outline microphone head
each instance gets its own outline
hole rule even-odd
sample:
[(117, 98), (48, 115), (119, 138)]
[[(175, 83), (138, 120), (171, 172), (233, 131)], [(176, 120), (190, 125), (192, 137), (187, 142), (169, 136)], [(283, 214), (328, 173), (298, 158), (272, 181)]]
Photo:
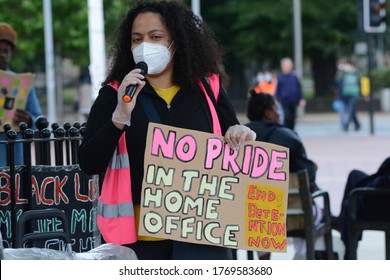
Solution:
[(141, 74), (143, 75), (147, 74), (148, 68), (147, 64), (145, 62), (141, 61), (142, 62), (138, 62), (135, 66), (134, 68), (136, 69), (140, 69), (141, 70)]

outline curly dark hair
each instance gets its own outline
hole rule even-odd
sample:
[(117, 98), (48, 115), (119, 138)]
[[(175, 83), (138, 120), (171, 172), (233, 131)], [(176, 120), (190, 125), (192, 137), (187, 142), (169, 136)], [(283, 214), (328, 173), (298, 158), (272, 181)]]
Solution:
[(135, 5), (135, 7), (129, 11), (119, 26), (116, 32), (117, 40), (111, 52), (112, 61), (112, 65), (107, 78), (103, 85), (116, 80), (121, 82), (126, 74), (134, 68), (135, 64), (131, 50), (131, 31), (134, 20), (140, 13), (150, 12), (159, 13), (170, 34), (172, 41), (174, 41), (176, 51), (174, 55), (174, 82), (180, 86), (189, 86), (194, 87), (196, 84), (196, 78), (201, 78), (211, 73), (220, 73), (219, 68), (222, 62), (223, 51), (216, 37), (207, 24), (198, 17), (183, 4), (173, 1), (159, 1), (157, 2), (141, 2)]
[(272, 110), (274, 105), (276, 104), (274, 97), (272, 95), (265, 93), (261, 93), (257, 94), (253, 91), (249, 92), (251, 93), (247, 104), (247, 116), (250, 121), (261, 121), (265, 119), (265, 114), (267, 110)]

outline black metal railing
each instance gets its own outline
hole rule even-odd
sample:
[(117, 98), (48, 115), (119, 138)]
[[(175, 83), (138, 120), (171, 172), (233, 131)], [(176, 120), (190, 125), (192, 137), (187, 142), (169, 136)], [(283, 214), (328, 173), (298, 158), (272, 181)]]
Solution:
[[(16, 131), (9, 124), (4, 125), (5, 140), (0, 140), (0, 145), (5, 145), (6, 155), (0, 155), (0, 157), (6, 157), (6, 166), (0, 166), (0, 187), (3, 194), (0, 198), (1, 230), (5, 247), (11, 247), (15, 244), (17, 219), (22, 212), (33, 209), (58, 208), (65, 212), (69, 219), (73, 238), (73, 251), (85, 251), (93, 248), (96, 228), (95, 224), (96, 216), (96, 204), (98, 193), (98, 188), (90, 186), (98, 184), (96, 178), (84, 174), (79, 167), (78, 151), (85, 129), (86, 124), (65, 122), (62, 126), (57, 123), (50, 124), (45, 117), (39, 117), (35, 124), (37, 129), (28, 128), (25, 123), (21, 123)], [(32, 231), (45, 231), (47, 228), (35, 225), (28, 225)], [(87, 223), (89, 228), (84, 228)], [(51, 224), (50, 220), (45, 224)]]

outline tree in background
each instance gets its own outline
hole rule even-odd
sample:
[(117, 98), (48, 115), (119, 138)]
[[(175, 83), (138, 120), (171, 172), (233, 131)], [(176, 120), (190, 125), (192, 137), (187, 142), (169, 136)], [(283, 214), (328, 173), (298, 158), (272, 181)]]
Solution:
[(337, 60), (343, 55), (352, 55), (355, 41), (353, 35), (357, 30), (357, 17), (356, 0), (346, 0), (342, 1), (332, 0), (327, 0), (307, 1), (302, 1), (302, 21), (303, 35), (304, 41), (303, 43), (305, 56), (310, 59), (313, 79), (314, 79), (315, 90), (316, 96), (327, 96), (332, 95), (335, 77)]
[[(16, 50), (12, 63), (12, 67), (19, 72), (24, 71), (34, 71), (32, 72), (44, 71), (45, 63), (44, 32), (43, 0), (27, 1), (0, 0), (0, 6), (2, 11), (0, 15), (0, 21), (7, 22), (13, 26), (18, 33), (18, 41)], [(88, 4), (87, 0), (52, 0), (52, 7), (53, 37), (55, 55), (65, 58), (70, 58), (75, 64), (80, 66), (89, 65), (89, 48), (88, 25)], [(103, 4), (104, 6), (105, 28), (106, 38), (109, 39), (119, 19), (128, 9), (128, 0), (104, 0)]]
[[(255, 62), (260, 67), (264, 65), (271, 65), (275, 68), (279, 68), (279, 60), (285, 56), (293, 57), (293, 9), (291, 0), (211, 0), (202, 2), (202, 16), (210, 24), (227, 48), (229, 55), (237, 59), (244, 61), (248, 64)], [(351, 54), (353, 50), (354, 39), (353, 34), (357, 29), (356, 0), (318, 0), (314, 1), (308, 0), (301, 0), (302, 14), (302, 33), (304, 58), (310, 60), (315, 87), (316, 96), (325, 96), (330, 95), (332, 91), (337, 58), (342, 54)]]
[[(292, 0), (209, 0), (201, 2), (202, 16), (209, 24), (226, 49), (225, 70), (231, 78), (228, 90), (233, 99), (245, 99), (249, 78), (257, 68), (267, 65), (278, 68), (280, 59), (285, 56), (293, 57), (293, 27)], [(357, 26), (356, 4), (361, 0), (301, 0), (302, 14), (303, 47), (304, 57), (311, 64), (311, 75), (314, 80), (316, 96), (330, 96), (333, 84), (336, 62), (339, 57), (352, 54)], [(0, 6), (3, 11), (0, 15), (0, 21), (8, 22), (18, 31), (19, 40), (12, 66), (16, 71), (44, 71), (44, 36), (42, 0), (26, 1), (0, 0)], [(84, 66), (89, 64), (88, 19), (87, 0), (52, 0), (54, 48), (57, 56), (69, 58), (77, 65)], [(109, 50), (111, 35), (120, 19), (135, 0), (104, 0), (105, 31), (107, 40), (107, 50)], [(186, 4), (191, 5), (191, 0), (183, 0)]]

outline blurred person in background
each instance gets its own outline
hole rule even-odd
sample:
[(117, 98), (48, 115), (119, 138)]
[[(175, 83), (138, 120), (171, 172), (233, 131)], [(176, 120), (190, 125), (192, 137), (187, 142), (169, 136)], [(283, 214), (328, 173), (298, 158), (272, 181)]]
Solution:
[(360, 95), (361, 90), (360, 85), (360, 75), (356, 68), (350, 60), (345, 63), (340, 63), (338, 66), (337, 82), (339, 93), (339, 99), (342, 101), (343, 105), (340, 112), (341, 123), (343, 131), (348, 131), (350, 124), (353, 124), (355, 130), (360, 130), (361, 126), (356, 113), (356, 105)]
[(263, 72), (259, 72), (262, 74), (256, 77), (257, 82), (254, 88), (255, 92), (258, 93), (262, 92), (263, 93), (267, 93), (273, 95), (275, 94), (276, 90), (277, 83), (277, 79), (273, 72), (272, 72), (268, 69)]
[[(13, 72), (9, 67), (12, 57), (13, 52), (16, 46), (17, 37), (17, 33), (8, 23), (0, 22), (0, 69), (12, 74)], [(22, 122), (26, 123), (29, 128), (35, 128), (35, 121), (42, 113), (38, 98), (37, 97), (35, 88), (31, 87), (29, 91), (26, 104), (25, 109), (17, 109), (14, 116), (13, 121), (13, 125), (18, 125)], [(20, 144), (15, 145), (15, 163), (19, 165), (23, 164), (23, 152), (21, 143)], [(0, 166), (7, 166), (6, 149), (6, 145), (0, 145)], [(2, 127), (0, 130), (0, 140), (5, 140), (5, 134)], [(21, 135), (17, 136), (20, 137)]]
[[(276, 92), (277, 84), (277, 78), (274, 72), (268, 69), (267, 69), (263, 72), (259, 72), (256, 78), (257, 81), (253, 89), (256, 94), (262, 93), (266, 93), (271, 95), (274, 96)], [(284, 125), (284, 114), (283, 109), (280, 103), (275, 99), (275, 101), (277, 104), (279, 115), (280, 123)]]
[(289, 58), (283, 58), (281, 61), (281, 72), (277, 78), (277, 86), (275, 95), (277, 100), (281, 105), (284, 113), (284, 125), (290, 129), (294, 130), (297, 116), (297, 106), (305, 106), (306, 103), (303, 97), (302, 87), (298, 77), (293, 73), (293, 61)]
[[(289, 172), (297, 172), (305, 169), (308, 171), (311, 193), (319, 189), (316, 183), (317, 164), (307, 157), (306, 151), (303, 142), (297, 133), (291, 129), (280, 124), (279, 114), (276, 102), (272, 95), (265, 93), (255, 93), (252, 89), (247, 106), (247, 117), (251, 121), (245, 125), (256, 133), (256, 141), (266, 142), (283, 146), (289, 148), (290, 153), (289, 160)], [(300, 238), (293, 238), (293, 242), (296, 253), (293, 259), (304, 259), (306, 252), (306, 244), (304, 240)], [(321, 220), (323, 216), (321, 208), (313, 202), (313, 208), (314, 218), (317, 223)], [(264, 259), (264, 258), (263, 253), (259, 256)]]
[[(390, 189), (390, 157), (383, 161), (376, 172), (372, 174), (368, 174), (363, 170), (353, 169), (348, 175), (341, 204), (341, 209), (338, 216), (332, 216), (332, 226), (341, 233), (341, 238), (344, 243), (346, 249), (344, 259), (350, 259), (348, 252), (348, 222), (349, 220), (347, 215), (349, 204), (349, 195), (351, 191), (357, 188), (385, 188)], [(366, 195), (368, 196), (360, 196), (357, 202), (357, 216), (366, 220), (382, 220), (390, 221), (390, 205), (388, 196), (377, 197), (379, 195), (373, 196)], [(359, 239), (361, 239), (361, 233)]]

